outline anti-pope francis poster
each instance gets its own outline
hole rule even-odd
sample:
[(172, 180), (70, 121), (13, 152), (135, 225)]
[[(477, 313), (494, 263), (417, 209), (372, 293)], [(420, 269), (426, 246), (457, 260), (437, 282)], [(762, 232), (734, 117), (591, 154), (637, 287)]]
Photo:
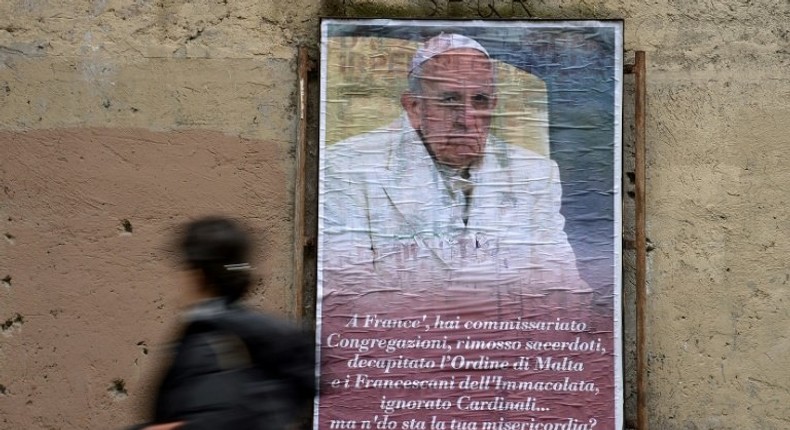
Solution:
[(321, 389), (314, 415), (317, 430), (581, 430), (622, 429), (622, 401), (620, 307), (622, 23), (618, 21), (466, 21), (329, 19), (322, 21), (317, 335)]

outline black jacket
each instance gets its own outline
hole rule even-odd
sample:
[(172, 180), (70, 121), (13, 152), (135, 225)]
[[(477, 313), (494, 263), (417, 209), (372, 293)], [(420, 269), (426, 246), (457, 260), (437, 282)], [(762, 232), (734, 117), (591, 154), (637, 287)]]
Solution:
[(239, 305), (228, 305), (218, 299), (200, 305), (189, 313), (184, 331), (176, 348), (173, 362), (162, 380), (155, 403), (153, 423), (186, 421), (181, 430), (228, 429), (239, 430), (266, 429), (277, 430), (282, 429), (299, 418), (313, 399), (315, 392), (315, 351), (312, 337), (284, 321), (272, 318)]

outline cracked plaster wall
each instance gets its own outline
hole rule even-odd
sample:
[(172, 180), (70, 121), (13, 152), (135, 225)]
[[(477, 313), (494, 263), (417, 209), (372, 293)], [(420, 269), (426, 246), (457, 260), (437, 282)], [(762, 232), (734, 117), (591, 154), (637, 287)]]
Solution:
[[(0, 3), (0, 321), (0, 428), (108, 428), (139, 419), (173, 317), (178, 278), (163, 242), (175, 224), (191, 216), (217, 211), (241, 217), (260, 230), (259, 278), (253, 303), (280, 314), (296, 314), (292, 271), (294, 154), (296, 134), (296, 59), (298, 45), (307, 44), (316, 59), (319, 15), (358, 16), (625, 18), (625, 49), (648, 52), (647, 182), (649, 255), (648, 282), (649, 415), (652, 429), (784, 429), (790, 427), (790, 342), (787, 331), (790, 278), (787, 207), (790, 200), (787, 146), (790, 134), (790, 4), (786, 0), (718, 1), (551, 0), (297, 1), (73, 0), (67, 1), (9, 0)], [(625, 367), (633, 369), (633, 255), (626, 251)], [(626, 77), (626, 161), (631, 153), (633, 78)], [(633, 371), (626, 371), (626, 423), (634, 422)]]

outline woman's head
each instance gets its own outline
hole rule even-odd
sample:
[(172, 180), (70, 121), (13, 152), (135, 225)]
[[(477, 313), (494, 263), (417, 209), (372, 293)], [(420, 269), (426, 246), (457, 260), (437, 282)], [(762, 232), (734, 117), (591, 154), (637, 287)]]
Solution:
[(237, 300), (246, 294), (251, 284), (251, 268), (249, 262), (252, 243), (248, 233), (241, 225), (234, 221), (223, 217), (212, 216), (198, 219), (187, 223), (182, 230), (178, 244), (183, 261), (187, 268), (200, 272), (202, 280), (202, 287), (210, 296), (226, 298), (230, 303)]

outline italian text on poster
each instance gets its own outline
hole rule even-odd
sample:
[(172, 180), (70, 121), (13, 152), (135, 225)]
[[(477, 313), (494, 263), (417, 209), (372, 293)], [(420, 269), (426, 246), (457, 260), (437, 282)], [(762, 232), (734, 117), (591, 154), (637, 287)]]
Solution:
[(476, 21), (327, 19), (322, 21), (317, 338), (321, 387), (314, 424), (317, 430), (605, 430), (623, 428), (620, 332), (622, 23), (618, 21)]

